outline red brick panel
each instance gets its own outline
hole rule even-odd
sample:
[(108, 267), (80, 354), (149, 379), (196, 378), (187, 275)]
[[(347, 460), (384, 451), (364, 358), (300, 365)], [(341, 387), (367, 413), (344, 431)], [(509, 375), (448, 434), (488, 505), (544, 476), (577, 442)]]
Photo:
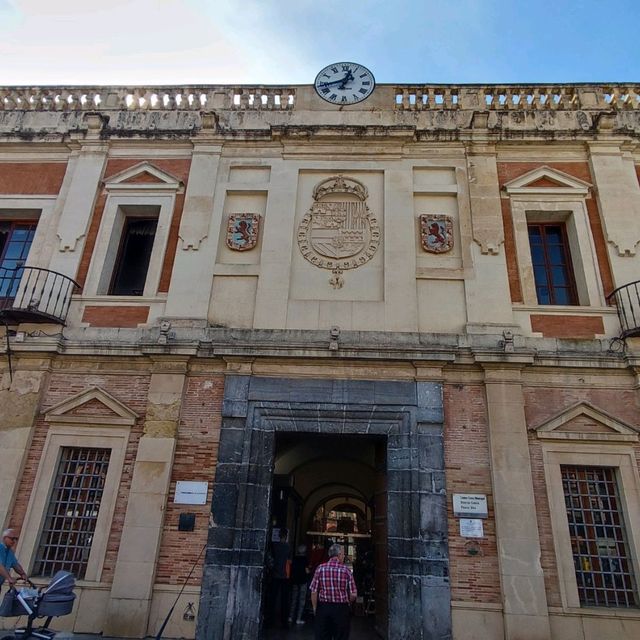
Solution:
[(173, 215), (170, 226), (166, 249), (164, 257), (158, 291), (164, 293), (168, 292), (178, 243), (178, 237), (184, 203), (185, 194), (180, 194), (176, 196)]
[(138, 157), (140, 158), (112, 158), (108, 160), (104, 175), (105, 179), (117, 174), (143, 162), (148, 162), (154, 166), (174, 176), (186, 184), (188, 177), (190, 165), (190, 159), (171, 159)]
[(605, 239), (599, 210), (596, 200), (592, 197), (585, 200), (586, 204), (590, 226), (595, 245), (596, 252), (599, 271), (605, 295), (608, 295), (614, 288), (612, 275), (607, 248), (607, 244)]
[(101, 194), (97, 200), (87, 235), (82, 255), (80, 261), (77, 274), (76, 279), (80, 287), (84, 287), (91, 259), (94, 249), (98, 232), (104, 212), (106, 201), (106, 194)]
[(56, 163), (0, 163), (0, 194), (47, 195), (57, 195), (61, 188), (67, 165), (65, 161)]
[(508, 182), (527, 173), (543, 166), (547, 166), (584, 181), (592, 183), (592, 179), (588, 163), (584, 162), (501, 162), (497, 164), (499, 184), (501, 188)]
[(506, 199), (501, 200), (505, 245), (505, 252), (507, 267), (511, 299), (512, 303), (522, 303), (523, 299), (520, 280), (519, 269), (515, 244), (513, 224), (510, 201)]
[[(190, 377), (187, 381), (177, 438), (170, 493), (167, 505), (156, 576), (156, 583), (178, 585), (185, 581), (207, 538), (213, 480), (217, 458), (221, 421), (221, 409), (224, 390), (224, 377), (220, 375)], [(209, 482), (209, 493), (206, 505), (182, 505), (173, 503), (177, 480)], [(196, 525), (194, 532), (180, 532), (176, 529), (180, 512), (196, 513)], [(200, 556), (198, 567), (193, 574), (189, 584), (200, 585), (204, 556)]]
[(149, 306), (135, 306), (131, 305), (113, 306), (93, 306), (87, 305), (84, 310), (82, 321), (96, 327), (113, 327), (134, 328), (147, 322), (150, 308)]
[(530, 315), (532, 331), (542, 333), (544, 337), (559, 338), (594, 338), (596, 334), (605, 334), (603, 319), (601, 316), (593, 316), (589, 317), (566, 315), (541, 315), (534, 314)]
[[(444, 389), (445, 437), (445, 460), (447, 483), (451, 587), (453, 600), (468, 602), (489, 603), (501, 603), (501, 597), (490, 469), (490, 457), (487, 434), (488, 422), (484, 387), (480, 385), (465, 385), (447, 384)], [(484, 538), (477, 541), (481, 552), (475, 556), (469, 540), (459, 536), (459, 519), (453, 517), (452, 502), (452, 493), (476, 493), (488, 495), (489, 518), (484, 521)]]

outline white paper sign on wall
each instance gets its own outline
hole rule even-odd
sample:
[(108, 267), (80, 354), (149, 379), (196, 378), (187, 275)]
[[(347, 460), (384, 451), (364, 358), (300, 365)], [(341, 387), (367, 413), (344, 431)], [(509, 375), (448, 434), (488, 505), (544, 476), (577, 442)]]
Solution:
[(488, 518), (487, 498), (485, 494), (453, 494), (453, 508), (455, 517)]
[(470, 538), (481, 538), (484, 536), (483, 529), (483, 521), (480, 519), (460, 519), (460, 533), (461, 537)]
[(203, 505), (207, 503), (208, 482), (190, 481), (177, 481), (174, 500), (174, 503), (183, 504)]

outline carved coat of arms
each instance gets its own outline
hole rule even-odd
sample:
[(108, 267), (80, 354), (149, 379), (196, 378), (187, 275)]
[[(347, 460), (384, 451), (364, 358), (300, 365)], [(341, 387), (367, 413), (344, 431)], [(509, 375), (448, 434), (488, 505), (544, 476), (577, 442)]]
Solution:
[(229, 248), (236, 251), (246, 251), (255, 247), (258, 241), (261, 215), (253, 213), (238, 213), (229, 215), (227, 226), (226, 243)]
[(368, 192), (366, 186), (355, 179), (338, 175), (324, 180), (315, 186), (313, 193), (313, 204), (300, 223), (297, 237), (299, 248), (304, 258), (315, 266), (333, 271), (329, 282), (335, 288), (341, 288), (344, 283), (342, 276), (343, 271), (359, 267), (372, 259), (380, 243), (380, 231), (377, 219), (372, 215), (366, 203)]
[(454, 245), (453, 228), (452, 217), (444, 215), (422, 214), (419, 219), (420, 225), (420, 229), (421, 245), (425, 251), (433, 253), (444, 253), (450, 251)]

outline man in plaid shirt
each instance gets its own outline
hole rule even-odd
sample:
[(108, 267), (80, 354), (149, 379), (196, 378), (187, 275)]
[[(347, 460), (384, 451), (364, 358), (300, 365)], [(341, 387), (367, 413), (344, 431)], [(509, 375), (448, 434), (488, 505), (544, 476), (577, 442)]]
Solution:
[(356, 585), (352, 574), (348, 567), (344, 565), (344, 548), (338, 544), (333, 544), (328, 551), (329, 561), (318, 566), (310, 586), (312, 607), (316, 615), (315, 630), (315, 640), (347, 640), (350, 632), (350, 612), (349, 605), (357, 599)]

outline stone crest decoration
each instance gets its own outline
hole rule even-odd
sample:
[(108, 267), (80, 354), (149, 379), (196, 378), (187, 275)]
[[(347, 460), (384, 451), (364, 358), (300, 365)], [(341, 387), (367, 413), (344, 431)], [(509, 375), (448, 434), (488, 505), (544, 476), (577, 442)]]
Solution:
[(366, 203), (368, 192), (367, 187), (354, 178), (338, 175), (326, 179), (316, 185), (313, 191), (313, 204), (302, 220), (298, 228), (297, 241), (303, 257), (312, 264), (320, 268), (331, 270), (332, 274), (328, 282), (336, 289), (342, 288), (344, 281), (342, 275), (344, 271), (362, 266), (373, 258), (380, 243), (380, 230), (377, 219), (373, 216)]
[(227, 226), (226, 244), (229, 248), (235, 251), (246, 251), (255, 247), (258, 241), (261, 215), (253, 213), (238, 213), (229, 215)]
[(421, 244), (424, 250), (431, 253), (444, 253), (449, 251), (454, 247), (453, 226), (452, 218), (446, 215), (422, 214), (420, 217), (420, 230)]

